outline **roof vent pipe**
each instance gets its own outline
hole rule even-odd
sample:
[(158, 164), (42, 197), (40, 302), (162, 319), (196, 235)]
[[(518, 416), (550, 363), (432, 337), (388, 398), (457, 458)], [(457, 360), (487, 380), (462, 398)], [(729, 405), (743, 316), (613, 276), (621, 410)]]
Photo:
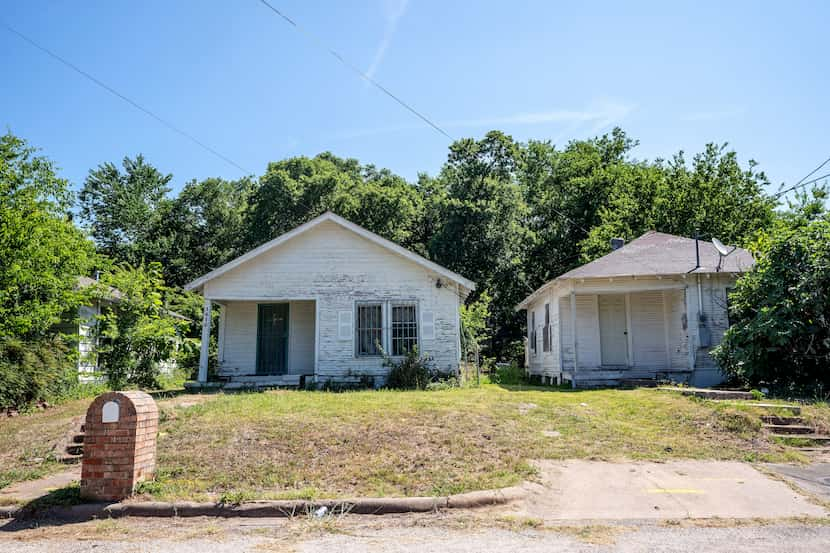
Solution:
[(620, 248), (625, 244), (625, 240), (622, 238), (611, 238), (610, 243), (612, 251)]

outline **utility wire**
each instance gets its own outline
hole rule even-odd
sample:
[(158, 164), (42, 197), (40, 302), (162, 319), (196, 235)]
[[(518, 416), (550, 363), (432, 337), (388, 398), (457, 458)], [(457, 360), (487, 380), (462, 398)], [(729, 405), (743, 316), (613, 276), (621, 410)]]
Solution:
[(149, 116), (169, 129), (186, 138), (215, 156), (245, 173), (251, 173), (239, 164), (175, 125), (164, 119), (108, 85), (97, 78), (51, 50), (41, 45), (31, 38), (14, 28), (4, 21), (0, 20), (0, 24), (12, 33), (39, 50), (68, 67), (85, 78)]
[(372, 85), (441, 134), (450, 140), (454, 141), (453, 137), (426, 116), (408, 104), (355, 65), (348, 61), (335, 50), (327, 46), (323, 40), (316, 35), (306, 30), (289, 17), (266, 0), (260, 0), (261, 3), (301, 33), (309, 40), (325, 50), (342, 64), (363, 79)]
[[(774, 195), (773, 198), (777, 199), (783, 195), (798, 188), (806, 186), (827, 178), (830, 177), (830, 172), (815, 178), (808, 181), (803, 181), (799, 183), (788, 188)], [(827, 160), (830, 161), (830, 159)]]

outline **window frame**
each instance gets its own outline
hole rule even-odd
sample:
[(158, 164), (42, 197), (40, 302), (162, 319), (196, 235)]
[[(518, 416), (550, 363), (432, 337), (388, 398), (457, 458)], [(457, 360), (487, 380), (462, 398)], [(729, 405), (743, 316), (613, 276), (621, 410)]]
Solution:
[(536, 325), (535, 308), (531, 312), (531, 319), (530, 325), (531, 327), (530, 334), (531, 350), (534, 357), (537, 353), (537, 344)]
[[(388, 337), (390, 357), (406, 357), (408, 349), (401, 353), (395, 353), (395, 320), (394, 315), (396, 307), (412, 307), (413, 311), (413, 319), (412, 323), (414, 327), (414, 348), (420, 348), (420, 322), (419, 320), (420, 314), (418, 302), (413, 300), (389, 300), (389, 335)], [(399, 340), (409, 340), (413, 337), (404, 337)], [(407, 324), (405, 323), (397, 323), (400, 324)]]
[(360, 345), (361, 341), (361, 334), (360, 316), (361, 308), (376, 307), (380, 308), (380, 327), (369, 327), (367, 331), (380, 331), (379, 349), (385, 351), (387, 349), (385, 328), (386, 314), (386, 303), (383, 301), (365, 300), (367, 301), (359, 301), (355, 303), (354, 338), (354, 356), (357, 358), (378, 358), (383, 356), (382, 351), (378, 351), (370, 353), (362, 353)]
[[(353, 350), (355, 359), (376, 358), (382, 358), (385, 351), (389, 358), (404, 358), (406, 353), (394, 354), (394, 331), (393, 324), (394, 308), (410, 306), (414, 307), (415, 346), (421, 348), (421, 313), (419, 300), (410, 298), (370, 299), (355, 301), (354, 308)], [(360, 353), (360, 308), (367, 306), (380, 306), (381, 319), (380, 330), (380, 346), (383, 351), (372, 353)]]
[(544, 303), (545, 313), (545, 323), (543, 327), (543, 352), (550, 352), (552, 348), (551, 347), (550, 322), (550, 303)]

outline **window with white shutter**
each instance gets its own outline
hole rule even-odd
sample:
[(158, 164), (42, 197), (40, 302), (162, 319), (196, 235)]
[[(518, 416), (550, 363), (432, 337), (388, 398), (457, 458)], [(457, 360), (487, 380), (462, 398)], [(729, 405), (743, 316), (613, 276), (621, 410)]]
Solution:
[(427, 340), (431, 340), (435, 338), (434, 317), (433, 312), (424, 310), (421, 314), (421, 332), (423, 339)]
[(338, 311), (338, 340), (352, 340), (353, 336), (352, 331), (353, 315), (353, 311)]

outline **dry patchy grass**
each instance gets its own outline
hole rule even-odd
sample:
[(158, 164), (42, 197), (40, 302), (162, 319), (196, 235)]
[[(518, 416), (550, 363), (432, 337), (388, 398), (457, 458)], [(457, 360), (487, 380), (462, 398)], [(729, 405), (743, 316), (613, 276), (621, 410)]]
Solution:
[[(373, 391), (340, 393), (284, 391), (220, 396), (217, 400), (171, 413), (163, 425), (159, 441), (159, 477), (142, 489), (157, 498), (223, 499), (231, 503), (254, 498), (322, 498), (326, 497), (438, 495), (513, 485), (534, 475), (528, 460), (581, 458), (614, 460), (692, 458), (754, 461), (791, 459), (790, 449), (769, 442), (762, 433), (756, 414), (737, 408), (715, 406), (676, 395), (652, 390), (563, 392), (543, 389), (508, 389), (492, 386), (432, 392)], [(544, 436), (543, 430), (556, 430), (559, 437)]]
[[(792, 448), (770, 442), (761, 430), (756, 407), (690, 399), (673, 393), (650, 390), (563, 391), (541, 388), (506, 388), (488, 384), (480, 388), (425, 392), (368, 391), (341, 393), (284, 391), (183, 397), (159, 401), (161, 413), (157, 480), (142, 484), (140, 492), (158, 499), (222, 500), (231, 503), (264, 498), (325, 498), (329, 497), (441, 495), (512, 485), (535, 475), (530, 459), (664, 460), (682, 458), (758, 461), (801, 460)], [(73, 417), (82, 416), (89, 401), (76, 401), (46, 411), (0, 421), (0, 486), (63, 469), (48, 458), (52, 447), (63, 439)], [(805, 417), (820, 424), (830, 424), (830, 409), (824, 404), (805, 408)]]

